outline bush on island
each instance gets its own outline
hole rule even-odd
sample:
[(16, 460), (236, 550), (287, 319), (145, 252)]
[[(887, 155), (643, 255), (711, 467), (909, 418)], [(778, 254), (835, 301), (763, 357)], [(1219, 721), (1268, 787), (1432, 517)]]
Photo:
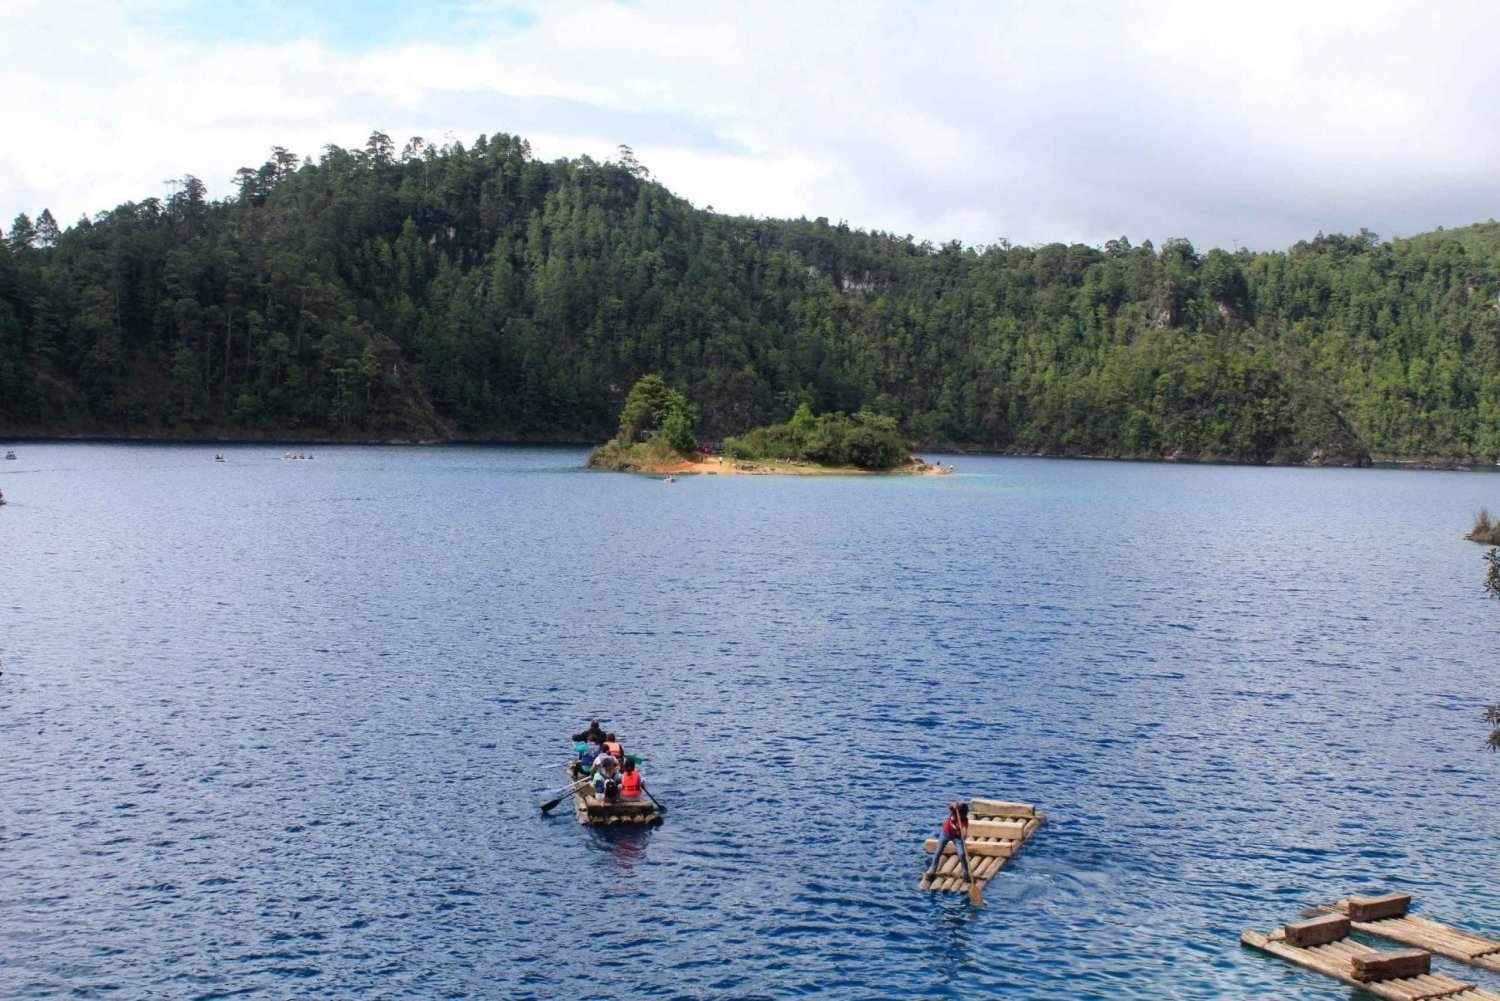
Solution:
[(616, 437), (595, 449), (589, 456), (588, 465), (593, 468), (624, 470), (646, 466), (676, 463), (697, 449), (696, 427), (699, 416), (698, 408), (683, 394), (667, 385), (660, 375), (650, 374), (638, 379), (628, 394), (619, 418), (619, 427)]
[(900, 435), (894, 417), (863, 411), (853, 415), (831, 413), (815, 417), (804, 402), (786, 424), (757, 428), (742, 436), (725, 439), (724, 450), (728, 458), (751, 461), (760, 460), (800, 461), (829, 466), (845, 466), (876, 470), (890, 469), (907, 462), (911, 448)]
[(646, 441), (650, 438), (661, 438), (683, 454), (693, 451), (697, 445), (695, 430), (699, 416), (698, 409), (680, 392), (667, 386), (659, 374), (650, 374), (639, 379), (632, 388), (621, 411), (619, 429), (616, 440), (627, 445)]

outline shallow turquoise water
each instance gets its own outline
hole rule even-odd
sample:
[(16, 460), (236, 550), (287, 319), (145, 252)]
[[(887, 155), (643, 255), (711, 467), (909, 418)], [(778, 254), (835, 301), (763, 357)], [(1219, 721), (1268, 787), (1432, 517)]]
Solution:
[[(1, 467), (0, 676), (0, 997), (687, 997), (1348, 998), (1348, 990), (1238, 947), (1237, 936), (1352, 890), (1410, 889), (1429, 915), (1500, 934), (1499, 757), (1483, 751), (1482, 704), (1500, 699), (1500, 605), (1483, 597), (1481, 549), (1459, 538), (1479, 504), (1500, 504), (1500, 478), (1476, 474), (1174, 466), (956, 457), (960, 476), (941, 479), (652, 479), (582, 472), (579, 449), (314, 448), (314, 462), (282, 462), (278, 446), (235, 447), (216, 465), (211, 447), (28, 443)], [(950, 798), (969, 794), (1035, 801), (1052, 820), (987, 892), (987, 909), (915, 892), (920, 845)], [(671, 813), (650, 833), (595, 833), (535, 806), (560, 779), (565, 735), (597, 712), (646, 757), (646, 779)]]

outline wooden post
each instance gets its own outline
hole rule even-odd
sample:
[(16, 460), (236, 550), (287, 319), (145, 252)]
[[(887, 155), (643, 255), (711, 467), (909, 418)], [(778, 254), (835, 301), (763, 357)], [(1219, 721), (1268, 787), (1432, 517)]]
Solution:
[(1285, 942), (1292, 946), (1308, 948), (1342, 940), (1348, 936), (1351, 928), (1350, 919), (1341, 915), (1331, 914), (1308, 920), (1285, 925), (1283, 930)]
[(1368, 982), (1428, 975), (1430, 971), (1430, 954), (1423, 950), (1409, 949), (1352, 956), (1351, 961), (1351, 973), (1356, 980)]
[(1348, 915), (1353, 922), (1371, 922), (1406, 915), (1412, 898), (1409, 894), (1393, 893), (1375, 897), (1350, 897), (1347, 902)]

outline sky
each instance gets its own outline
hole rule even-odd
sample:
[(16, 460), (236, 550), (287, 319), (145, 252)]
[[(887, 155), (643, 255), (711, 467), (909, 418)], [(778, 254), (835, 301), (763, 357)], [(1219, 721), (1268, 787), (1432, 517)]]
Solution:
[(526, 137), (539, 157), (612, 157), (623, 142), (660, 182), (698, 206), (751, 216), (818, 217), (938, 242), (1029, 244), (1185, 237), (1200, 247), (1281, 249), (1317, 233), (1371, 229), (1385, 238), (1485, 221), (1500, 214), (1500, 3), (1488, 2), (1122, 0), (730, 2), (695, 0), (303, 0), (0, 0), (0, 218), (49, 208), (63, 225), (126, 201), (168, 194), (168, 180), (192, 173), (222, 198), (238, 167), (263, 163), (273, 145), (314, 156), (329, 144), (358, 148), (373, 130), (440, 143), (502, 132)]

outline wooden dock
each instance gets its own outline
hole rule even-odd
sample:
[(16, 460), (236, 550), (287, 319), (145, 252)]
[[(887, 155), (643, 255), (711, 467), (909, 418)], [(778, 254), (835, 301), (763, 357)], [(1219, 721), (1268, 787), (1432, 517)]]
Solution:
[(1404, 894), (1390, 894), (1377, 897), (1352, 897), (1318, 908), (1323, 913), (1340, 915), (1350, 918), (1352, 930), (1417, 948), (1486, 970), (1500, 972), (1500, 942), (1454, 928), (1447, 925), (1408, 913), (1412, 897)]
[(1418, 948), (1383, 952), (1349, 939), (1353, 924), (1346, 915), (1330, 914), (1315, 919), (1289, 924), (1266, 934), (1246, 930), (1241, 936), (1241, 943), (1391, 1001), (1500, 1001), (1500, 995), (1430, 970), (1431, 953)]
[[(969, 836), (963, 841), (974, 883), (981, 889), (1006, 865), (1009, 860), (1045, 821), (1046, 817), (1031, 805), (973, 798), (970, 803)], [(925, 871), (918, 886), (923, 890), (968, 893), (970, 884), (964, 878), (956, 847), (949, 844), (939, 865), (936, 878)], [(927, 853), (935, 853), (938, 839), (930, 836), (923, 847)]]

